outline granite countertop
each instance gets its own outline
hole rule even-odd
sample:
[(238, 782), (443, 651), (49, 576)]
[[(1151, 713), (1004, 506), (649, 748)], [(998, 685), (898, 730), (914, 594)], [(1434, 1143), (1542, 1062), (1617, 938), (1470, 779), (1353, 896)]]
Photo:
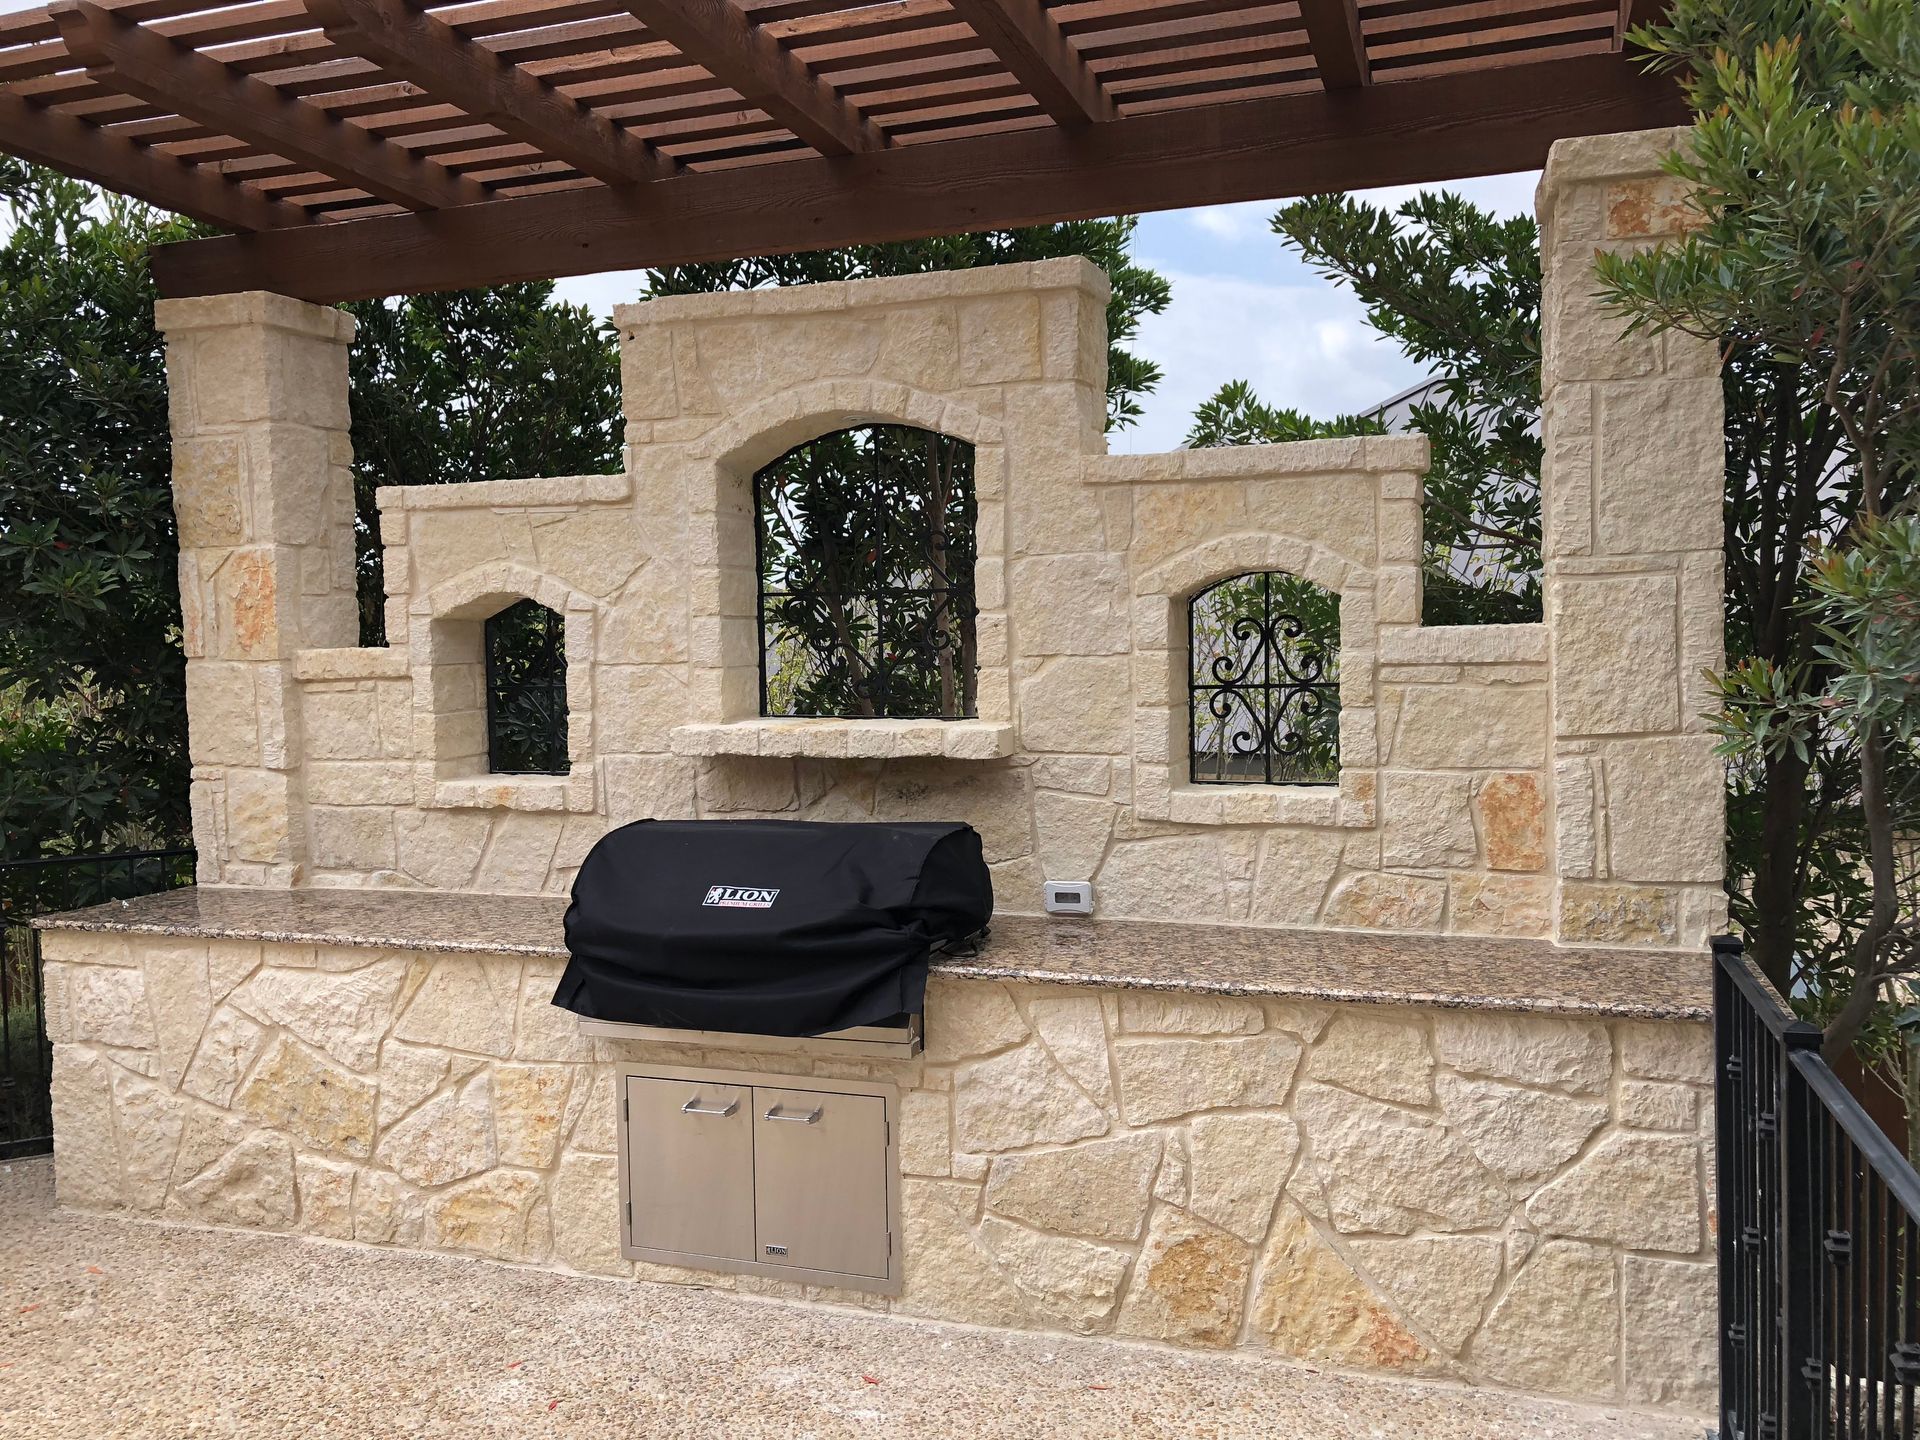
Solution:
[[(1707, 953), (1557, 946), (1547, 941), (998, 915), (979, 955), (935, 957), (934, 972), (957, 977), (1206, 993), (1656, 1019), (1704, 1019), (1711, 1013), (1711, 963)], [(38, 928), (564, 958), (564, 897), (347, 889), (290, 890), (198, 887), (41, 917)]]

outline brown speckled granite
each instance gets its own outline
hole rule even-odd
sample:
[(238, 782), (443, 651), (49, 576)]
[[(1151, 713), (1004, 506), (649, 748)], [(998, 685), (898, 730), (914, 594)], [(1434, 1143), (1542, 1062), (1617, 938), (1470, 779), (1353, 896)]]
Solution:
[[(980, 956), (937, 958), (935, 970), (951, 976), (1121, 988), (1664, 1019), (1704, 1019), (1710, 1011), (1710, 958), (1686, 952), (1560, 947), (1545, 941), (1000, 916)], [(563, 956), (564, 898), (373, 890), (192, 888), (45, 917), (34, 923), (44, 928), (472, 953)]]

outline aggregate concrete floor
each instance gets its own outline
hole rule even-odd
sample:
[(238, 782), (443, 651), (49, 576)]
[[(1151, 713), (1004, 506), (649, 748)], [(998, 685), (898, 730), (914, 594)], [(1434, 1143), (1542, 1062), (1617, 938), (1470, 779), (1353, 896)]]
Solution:
[(809, 1440), (844, 1437), (987, 1440), (1271, 1437), (1275, 1440), (1702, 1440), (1700, 1423), (1327, 1373), (1263, 1358), (1189, 1355), (1142, 1345), (1037, 1337), (817, 1310), (713, 1292), (582, 1278), (461, 1259), (386, 1252), (288, 1238), (199, 1231), (55, 1211), (48, 1161), (0, 1164), (0, 1436), (29, 1440), (236, 1437), (300, 1440), (473, 1440), (533, 1436), (576, 1440)]

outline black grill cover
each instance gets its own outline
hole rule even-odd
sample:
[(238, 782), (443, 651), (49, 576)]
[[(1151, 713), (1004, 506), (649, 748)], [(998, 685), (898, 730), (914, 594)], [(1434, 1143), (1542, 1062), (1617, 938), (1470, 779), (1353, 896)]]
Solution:
[(921, 1011), (930, 949), (957, 944), (985, 929), (992, 911), (991, 882), (978, 833), (964, 823), (819, 823), (792, 821), (642, 821), (612, 831), (593, 847), (578, 872), (564, 926), (571, 957), (552, 1002), (587, 1018), (665, 1027), (802, 1037)]

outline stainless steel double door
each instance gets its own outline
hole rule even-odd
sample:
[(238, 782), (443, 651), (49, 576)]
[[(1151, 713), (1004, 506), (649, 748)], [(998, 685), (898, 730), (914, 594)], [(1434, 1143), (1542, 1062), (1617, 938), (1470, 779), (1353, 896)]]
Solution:
[(888, 1233), (887, 1120), (882, 1096), (629, 1076), (626, 1081), (632, 1244), (638, 1249), (879, 1279), (887, 1275), (891, 1241)]

